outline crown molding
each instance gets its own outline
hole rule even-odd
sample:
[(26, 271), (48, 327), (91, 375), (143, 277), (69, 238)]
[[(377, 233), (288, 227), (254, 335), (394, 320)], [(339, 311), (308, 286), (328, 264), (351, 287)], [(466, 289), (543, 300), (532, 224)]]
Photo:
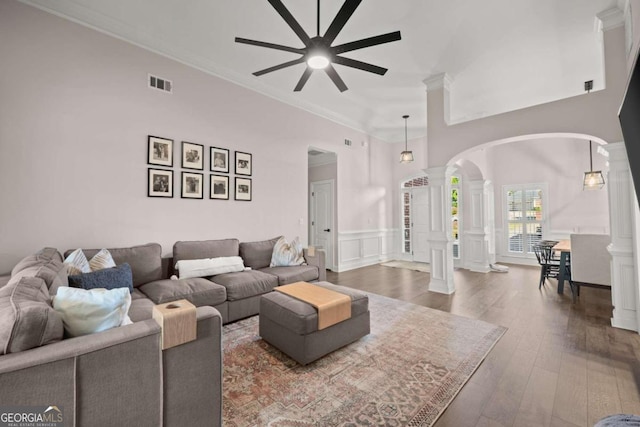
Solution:
[(426, 86), (428, 91), (436, 90), (442, 88), (448, 91), (453, 81), (450, 76), (446, 73), (438, 73), (440, 74), (433, 75), (423, 80), (423, 82)]
[(596, 17), (596, 31), (606, 31), (620, 27), (625, 26), (625, 19), (624, 12), (617, 7), (613, 7), (597, 14)]

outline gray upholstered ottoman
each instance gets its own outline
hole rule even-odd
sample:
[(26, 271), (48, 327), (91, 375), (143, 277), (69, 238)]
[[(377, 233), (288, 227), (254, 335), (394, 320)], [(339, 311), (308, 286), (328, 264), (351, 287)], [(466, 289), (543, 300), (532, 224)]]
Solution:
[(283, 293), (274, 291), (262, 296), (260, 301), (259, 330), (260, 335), (264, 340), (280, 350), (301, 364), (305, 365), (370, 333), (370, 321), (367, 295), (359, 291), (325, 282), (319, 282), (313, 284), (351, 296), (351, 318), (321, 330), (317, 329), (317, 311), (313, 306)]

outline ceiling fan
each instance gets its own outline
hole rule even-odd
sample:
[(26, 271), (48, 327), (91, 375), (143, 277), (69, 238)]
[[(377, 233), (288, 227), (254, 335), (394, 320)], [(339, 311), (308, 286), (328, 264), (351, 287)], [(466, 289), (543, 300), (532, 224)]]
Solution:
[(332, 44), (339, 33), (343, 28), (361, 2), (363, 0), (346, 0), (323, 36), (320, 36), (320, 0), (317, 0), (317, 34), (314, 38), (308, 35), (280, 0), (267, 0), (297, 35), (304, 44), (304, 48), (297, 48), (271, 43), (236, 37), (235, 42), (263, 47), (300, 54), (300, 58), (252, 73), (257, 76), (306, 62), (308, 65), (293, 91), (301, 91), (314, 70), (323, 69), (342, 93), (348, 89), (344, 82), (334, 69), (333, 64), (337, 64), (362, 70), (381, 75), (385, 74), (388, 69), (338, 55), (355, 50), (399, 40), (401, 39), (400, 31), (388, 33), (334, 46)]

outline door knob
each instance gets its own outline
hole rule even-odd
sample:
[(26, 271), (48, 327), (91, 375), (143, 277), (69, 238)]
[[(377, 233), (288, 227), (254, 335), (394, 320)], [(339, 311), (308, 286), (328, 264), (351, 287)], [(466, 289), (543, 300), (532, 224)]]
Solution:
[(324, 229), (323, 231), (328, 232), (332, 231), (329, 229)]

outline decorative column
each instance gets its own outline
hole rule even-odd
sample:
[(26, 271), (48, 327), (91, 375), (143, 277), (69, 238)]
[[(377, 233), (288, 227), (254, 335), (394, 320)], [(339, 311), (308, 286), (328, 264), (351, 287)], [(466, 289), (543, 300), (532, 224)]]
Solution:
[(638, 331), (638, 315), (637, 311), (638, 293), (634, 263), (633, 237), (634, 233), (634, 219), (636, 215), (636, 203), (632, 202), (636, 199), (631, 178), (630, 168), (624, 143), (613, 143), (604, 147), (609, 153), (609, 169), (607, 181), (609, 200), (611, 242), (608, 249), (612, 257), (611, 268), (613, 315), (611, 321), (612, 326), (630, 330)]
[(451, 178), (454, 167), (436, 167), (425, 170), (429, 180), (428, 192), (429, 200), (429, 214), (428, 239), (430, 247), (431, 279), (429, 286), (430, 291), (448, 294), (455, 292), (453, 276), (454, 269), (453, 258), (451, 212)]
[(465, 219), (465, 224), (469, 224), (469, 228), (464, 232), (464, 244), (462, 248), (465, 262), (464, 264), (466, 268), (472, 271), (486, 273), (490, 271), (490, 251), (489, 230), (490, 226), (489, 221), (489, 207), (493, 200), (488, 198), (493, 194), (491, 185), (488, 181), (480, 180), (469, 181), (468, 188), (469, 193), (468, 197), (463, 195), (465, 200), (470, 203), (470, 217)]

